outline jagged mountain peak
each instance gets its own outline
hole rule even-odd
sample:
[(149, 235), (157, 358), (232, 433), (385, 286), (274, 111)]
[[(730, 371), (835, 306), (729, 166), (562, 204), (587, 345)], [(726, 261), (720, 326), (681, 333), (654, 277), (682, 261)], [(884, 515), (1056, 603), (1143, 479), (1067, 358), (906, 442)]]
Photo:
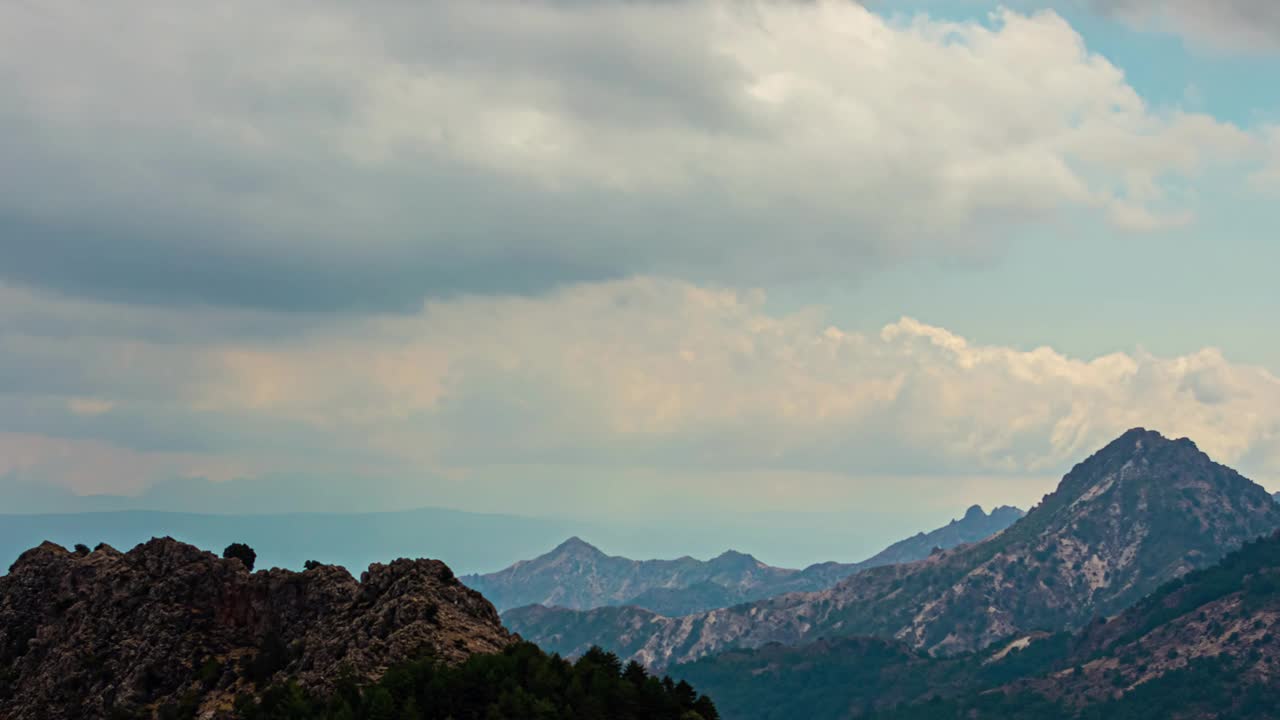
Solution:
[[(1228, 522), (1235, 509), (1251, 510), (1264, 504), (1265, 490), (1229, 467), (1217, 463), (1187, 438), (1170, 439), (1158, 432), (1141, 428), (1132, 428), (1075, 466), (1064, 476), (1057, 489), (1032, 511), (1033, 525), (1045, 525), (1044, 531), (1051, 531), (1081, 514), (1113, 513), (1117, 503), (1131, 505), (1140, 497), (1142, 509), (1151, 507), (1149, 500), (1158, 496), (1162, 501), (1156, 505), (1166, 512), (1200, 516), (1204, 529), (1211, 530), (1216, 524), (1213, 519)], [(1100, 499), (1110, 499), (1106, 502), (1092, 502)]]
[(759, 564), (759, 561), (752, 555), (735, 550), (729, 549), (712, 559), (712, 562), (729, 563), (746, 563)]
[(607, 556), (600, 549), (577, 536), (571, 536), (551, 551), (549, 555), (597, 556), (602, 557)]
[(963, 517), (963, 521), (971, 521), (986, 518), (987, 514), (980, 505), (976, 504), (968, 508)]
[[(1038, 528), (1038, 532), (1056, 533), (1085, 514), (1103, 522), (1106, 514), (1115, 514), (1117, 503), (1133, 509), (1155, 507), (1169, 511), (1203, 515), (1206, 530), (1214, 525), (1207, 516), (1230, 514), (1229, 507), (1239, 505), (1249, 510), (1260, 504), (1264, 490), (1234, 470), (1214, 461), (1188, 438), (1171, 439), (1153, 430), (1134, 427), (1078, 463), (1063, 477), (1057, 488), (1032, 509), (1024, 525)], [(1152, 507), (1148, 501), (1157, 495), (1163, 499)], [(1214, 512), (1215, 505), (1221, 512)]]

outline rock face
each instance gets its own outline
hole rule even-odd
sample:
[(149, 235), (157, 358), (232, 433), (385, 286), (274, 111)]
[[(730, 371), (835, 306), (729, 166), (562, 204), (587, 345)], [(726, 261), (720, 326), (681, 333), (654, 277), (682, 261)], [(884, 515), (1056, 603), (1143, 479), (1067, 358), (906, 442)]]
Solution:
[(1057, 665), (1074, 668), (1072, 672), (1047, 672), (1036, 678), (1016, 682), (1004, 689), (1008, 694), (1026, 690), (1076, 708), (1107, 701), (1143, 686), (1191, 672), (1212, 687), (1197, 688), (1198, 701), (1213, 700), (1187, 717), (1233, 717), (1231, 704), (1261, 690), (1272, 711), (1280, 685), (1280, 533), (1247, 545), (1218, 564), (1167, 585), (1108, 622), (1092, 623), (1075, 638), (1069, 660)]
[(733, 647), (757, 647), (773, 641), (793, 645), (823, 636), (863, 635), (903, 641), (914, 649), (945, 655), (975, 650), (1018, 633), (1040, 629), (1053, 631), (1080, 628), (1096, 616), (1117, 613), (1170, 579), (1214, 563), (1242, 543), (1280, 527), (1280, 508), (1264, 489), (1226, 467), (1213, 462), (1188, 439), (1170, 440), (1154, 432), (1135, 428), (1068, 472), (1054, 493), (1007, 530), (983, 542), (938, 553), (917, 562), (866, 570), (823, 592), (786, 594), (750, 604), (671, 619), (636, 608), (602, 608), (585, 612), (525, 607), (504, 614), (508, 626), (549, 650), (572, 654), (596, 644), (655, 667), (688, 661)]
[(866, 561), (855, 563), (818, 563), (802, 570), (779, 568), (764, 564), (750, 555), (730, 550), (706, 562), (690, 558), (639, 561), (608, 555), (575, 536), (548, 553), (492, 574), (463, 576), (462, 581), (491, 599), (500, 610), (535, 604), (576, 609), (633, 605), (667, 616), (678, 616), (748, 602), (790, 592), (823, 590), (864, 569), (925, 558), (936, 548), (948, 548), (981, 540), (1005, 529), (1024, 514), (1015, 507), (997, 507), (989, 516), (978, 506), (971, 507), (962, 518), (928, 533), (921, 533), (894, 544)]
[(515, 640), (502, 626), (495, 608), (478, 593), (459, 584), (446, 564), (431, 560), (404, 560), (372, 565), (357, 582), (343, 567), (319, 566), (300, 573), (277, 569), (250, 574), (239, 560), (226, 560), (166, 537), (152, 540), (124, 554), (104, 545), (91, 552), (72, 552), (49, 542), (25, 553), (0, 580), (0, 716), (9, 720), (109, 717), (114, 713), (149, 713), (168, 704), (183, 703), (198, 707), (198, 717), (214, 717), (229, 710), (234, 695), (288, 674), (305, 687), (322, 691), (344, 673), (373, 679), (390, 663), (415, 657), (427, 649), (446, 661), (459, 661), (474, 653), (499, 651)]

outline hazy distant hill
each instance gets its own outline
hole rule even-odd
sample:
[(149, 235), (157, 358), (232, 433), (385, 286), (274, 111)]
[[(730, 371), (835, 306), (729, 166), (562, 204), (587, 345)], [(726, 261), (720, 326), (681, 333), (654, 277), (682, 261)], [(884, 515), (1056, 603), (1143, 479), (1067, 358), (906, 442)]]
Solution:
[(635, 560), (608, 555), (577, 537), (569, 539), (548, 553), (492, 574), (463, 576), (463, 582), (485, 594), (501, 610), (532, 604), (584, 609), (612, 605), (636, 605), (664, 615), (681, 615), (750, 601), (788, 592), (822, 590), (858, 571), (887, 564), (925, 558), (936, 548), (949, 548), (987, 538), (1022, 517), (1022, 511), (1011, 507), (998, 507), (989, 515), (975, 505), (961, 519), (928, 533), (921, 533), (896, 543), (861, 563), (819, 563), (801, 570), (772, 567), (747, 554), (730, 550), (706, 562), (686, 556), (672, 560)]
[(1188, 439), (1170, 440), (1154, 432), (1133, 429), (1078, 465), (1063, 478), (1057, 490), (1006, 531), (986, 541), (937, 554), (919, 562), (869, 569), (824, 592), (798, 593), (672, 620), (632, 606), (579, 611), (534, 606), (507, 611), (503, 619), (513, 630), (551, 650), (572, 655), (595, 643), (658, 668), (736, 647), (757, 647), (773, 641), (795, 645), (824, 636), (866, 635), (904, 640), (911, 648), (943, 654), (971, 651), (1031, 629), (1057, 630), (1081, 627), (1097, 614), (1116, 613), (1170, 579), (1214, 563), (1239, 544), (1280, 527), (1280, 507), (1265, 490), (1229, 468), (1213, 462)]

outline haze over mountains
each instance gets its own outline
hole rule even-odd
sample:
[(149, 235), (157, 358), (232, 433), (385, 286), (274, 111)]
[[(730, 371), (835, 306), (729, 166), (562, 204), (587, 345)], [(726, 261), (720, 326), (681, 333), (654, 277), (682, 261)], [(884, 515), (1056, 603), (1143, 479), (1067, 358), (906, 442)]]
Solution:
[[(439, 717), (579, 717), (583, 707), (601, 717), (751, 720), (948, 720), (1159, 718), (1271, 720), (1280, 656), (1280, 507), (1264, 489), (1205, 455), (1190, 441), (1134, 428), (1079, 464), (1031, 511), (973, 508), (947, 526), (906, 539), (861, 563), (824, 563), (800, 570), (776, 568), (732, 550), (710, 560), (636, 561), (610, 556), (575, 536), (543, 556), (466, 580), (510, 601), (520, 595), (596, 607), (583, 610), (529, 604), (500, 614), (482, 593), (464, 586), (445, 563), (426, 559), (374, 564), (357, 580), (343, 568), (311, 562), (301, 573), (278, 569), (249, 573), (241, 559), (222, 559), (170, 538), (148, 541), (123, 554), (108, 545), (70, 550), (47, 542), (26, 552), (0, 580), (0, 714), (20, 720), (90, 716), (187, 718), (415, 718), (424, 702)], [(776, 591), (766, 598), (676, 617), (617, 601), (702, 603), (731, 595)], [(639, 663), (693, 682), (709, 699), (688, 684), (652, 677)], [(797, 586), (830, 581), (835, 585), (817, 591), (787, 591)], [(582, 657), (570, 666), (549, 652)]]
[(943, 527), (897, 542), (868, 559), (857, 563), (823, 562), (799, 570), (768, 566), (750, 555), (729, 550), (706, 562), (686, 556), (677, 559), (638, 561), (606, 554), (575, 536), (546, 554), (488, 575), (465, 575), (463, 582), (485, 594), (502, 611), (532, 603), (580, 610), (612, 605), (635, 605), (669, 617), (718, 608), (789, 592), (823, 590), (848, 576), (868, 568), (920, 559), (934, 550), (980, 540), (1004, 529), (1024, 514), (1013, 507), (998, 507), (989, 515), (978, 506), (970, 507), (963, 517)]
[(822, 592), (792, 594), (679, 618), (668, 618), (636, 607), (609, 607), (582, 611), (532, 606), (505, 612), (503, 621), (516, 632), (550, 650), (571, 654), (596, 644), (657, 668), (689, 661), (733, 647), (758, 647), (773, 641), (794, 645), (829, 635), (866, 635), (903, 641), (911, 648), (941, 655), (977, 650), (1023, 631), (1079, 629), (1097, 615), (1118, 612), (1168, 580), (1209, 565), (1243, 542), (1280, 528), (1280, 507), (1263, 488), (1205, 456), (1189, 439), (1170, 440), (1153, 431), (1134, 428), (1076, 466), (1044, 500), (1004, 532), (988, 540), (941, 553), (913, 563), (870, 569)]
[(429, 556), (445, 560), (460, 573), (495, 572), (573, 536), (585, 537), (608, 552), (635, 557), (712, 557), (731, 547), (774, 565), (796, 568), (820, 561), (857, 562), (906, 534), (945, 523), (955, 509), (854, 507), (808, 512), (779, 511), (735, 513), (727, 510), (710, 517), (673, 507), (660, 517), (644, 515), (622, 519), (590, 512), (565, 515), (534, 515), (516, 507), (514, 512), (477, 512), (434, 506), (430, 493), (401, 493), (398, 486), (350, 482), (352, 489), (363, 486), (365, 498), (349, 491), (331, 492), (320, 478), (272, 478), (250, 481), (173, 480), (159, 483), (138, 495), (78, 495), (0, 475), (0, 573), (24, 550), (48, 539), (64, 544), (106, 542), (125, 548), (158, 536), (169, 536), (204, 547), (220, 547), (237, 540), (262, 548), (262, 564), (299, 569), (308, 558), (341, 564), (355, 571), (392, 556)]

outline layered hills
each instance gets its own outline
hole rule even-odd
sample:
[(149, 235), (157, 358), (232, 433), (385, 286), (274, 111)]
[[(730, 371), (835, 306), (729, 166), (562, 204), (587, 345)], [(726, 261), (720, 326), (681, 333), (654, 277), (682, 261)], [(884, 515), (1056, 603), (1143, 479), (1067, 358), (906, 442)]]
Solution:
[(899, 541), (869, 559), (856, 563), (825, 562), (802, 569), (787, 569), (766, 565), (752, 556), (731, 550), (705, 562), (687, 556), (672, 560), (634, 560), (610, 555), (574, 536), (546, 554), (491, 574), (463, 576), (461, 580), (493, 601), (500, 611), (532, 604), (578, 609), (626, 605), (638, 606), (665, 616), (677, 616), (728, 606), (791, 592), (823, 590), (864, 569), (925, 558), (934, 550), (982, 540), (1006, 528), (1024, 514), (1015, 507), (997, 507), (989, 514), (974, 505), (960, 518), (940, 528)]
[(1263, 488), (1229, 468), (1214, 462), (1187, 439), (1172, 440), (1140, 428), (1127, 432), (1065, 474), (1057, 489), (1008, 529), (984, 541), (936, 553), (916, 562), (867, 569), (825, 591), (794, 593), (682, 617), (669, 617), (636, 607), (608, 607), (579, 611), (534, 605), (505, 612), (507, 626), (548, 650), (574, 655), (595, 644), (657, 668), (736, 648), (758, 647), (774, 642), (793, 646), (825, 637), (868, 636), (902, 643), (911, 650), (942, 656), (975, 651), (1036, 629), (1052, 632), (1083, 628), (1096, 617), (1116, 614), (1168, 581), (1212, 564), (1247, 541), (1280, 528), (1280, 507)]

